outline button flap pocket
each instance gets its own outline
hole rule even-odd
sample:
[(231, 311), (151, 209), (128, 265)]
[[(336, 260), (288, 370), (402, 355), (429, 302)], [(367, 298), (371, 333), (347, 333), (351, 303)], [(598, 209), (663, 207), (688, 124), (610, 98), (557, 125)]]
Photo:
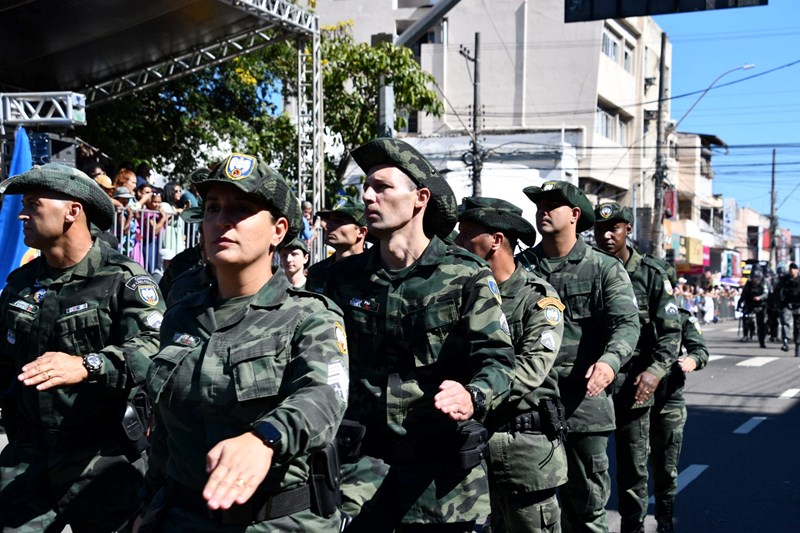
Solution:
[(280, 385), (277, 377), (279, 373), (276, 367), (281, 366), (285, 367), (286, 363), (280, 356), (286, 349), (286, 340), (280, 337), (262, 338), (243, 345), (231, 347), (229, 359), (233, 374), (237, 398), (240, 401), (264, 398), (277, 395)]

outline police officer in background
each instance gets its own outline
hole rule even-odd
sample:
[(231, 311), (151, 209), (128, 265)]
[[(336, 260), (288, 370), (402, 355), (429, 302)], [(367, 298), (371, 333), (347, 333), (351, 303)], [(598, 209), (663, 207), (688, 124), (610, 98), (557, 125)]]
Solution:
[(781, 325), (782, 351), (788, 351), (788, 329), (790, 322), (792, 325), (793, 337), (793, 341), (795, 345), (795, 356), (800, 358), (800, 271), (797, 264), (793, 262), (789, 266), (789, 271), (780, 282), (776, 291), (778, 294), (778, 304), (781, 310)]
[(488, 416), (487, 425), (494, 432), (489, 442), (490, 456), (488, 461), (491, 504), (491, 533), (536, 533), (560, 531), (560, 510), (555, 489), (567, 480), (566, 455), (563, 444), (567, 422), (558, 395), (557, 376), (553, 364), (561, 344), (564, 307), (553, 288), (536, 274), (527, 271), (513, 258), (516, 245), (519, 240), (530, 246), (536, 242), (536, 230), (522, 215), (522, 209), (502, 199), (473, 197), (463, 199), (459, 214), (459, 232), (455, 242), (488, 262), (498, 283), (504, 313), (508, 320), (516, 356), (514, 384), (509, 399)]
[(350, 512), (358, 511), (348, 531), (406, 531), (471, 532), (477, 519), (489, 514), (488, 483), (482, 461), (489, 436), (481, 423), (496, 403), (507, 397), (514, 371), (514, 355), (496, 281), (484, 261), (458, 247), (442, 241), (455, 227), (458, 206), (449, 185), (423, 155), (400, 139), (378, 138), (354, 150), (351, 155), (365, 173), (364, 196), (366, 221), (370, 234), (380, 241), (366, 252), (342, 259), (331, 266), (325, 292), (344, 309), (351, 359), (351, 387), (347, 413), (340, 432), (343, 448), (343, 496)]
[(152, 355), (156, 352), (164, 305), (154, 280), (137, 264), (91, 236), (90, 223), (105, 231), (113, 223), (114, 209), (109, 197), (93, 180), (80, 171), (58, 164), (45, 164), (0, 183), (0, 193), (23, 194), (22, 220), (25, 244), (42, 252), (41, 256), (11, 273), (0, 298), (0, 385), (3, 417), (10, 443), (0, 454), (0, 529), (28, 532), (61, 530), (69, 523), (75, 531), (111, 531), (120, 528), (135, 510), (144, 472), (144, 427), (127, 402), (133, 388), (143, 382)]
[(649, 413), (657, 387), (677, 358), (680, 345), (680, 326), (678, 320), (678, 310), (667, 275), (660, 263), (647, 256), (643, 256), (627, 243), (634, 221), (632, 210), (615, 202), (608, 202), (595, 207), (594, 237), (598, 247), (618, 257), (622, 262), (631, 279), (638, 304), (641, 331), (634, 355), (620, 370), (615, 384), (614, 401), (616, 420), (615, 440), (617, 473), (616, 479), (621, 521), (621, 533), (644, 533), (644, 521), (647, 514), (648, 502), (647, 486), (648, 480), (647, 463), (649, 440)]
[(619, 370), (631, 357), (638, 340), (640, 330), (635, 296), (629, 277), (620, 261), (614, 256), (585, 244), (578, 234), (591, 228), (595, 221), (593, 208), (582, 191), (570, 183), (557, 181), (545, 181), (541, 187), (526, 187), (523, 191), (537, 206), (536, 223), (543, 240), (536, 246), (521, 253), (518, 258), (528, 269), (542, 276), (555, 288), (564, 304), (564, 336), (555, 365), (559, 378), (558, 386), (566, 411), (570, 432), (566, 441), (568, 464), (568, 481), (559, 489), (562, 508), (562, 527), (566, 532), (581, 531), (608, 532), (605, 507), (610, 494), (610, 481), (606, 448), (610, 432), (615, 429), (615, 417), (610, 386)]
[[(759, 266), (754, 266), (751, 275), (742, 291), (738, 306), (747, 316), (755, 318), (756, 332), (759, 342), (760, 348), (766, 348), (765, 339), (766, 341), (766, 311), (767, 301), (769, 294), (769, 286)], [(742, 341), (749, 340), (746, 330)], [(752, 331), (750, 331), (750, 338), (752, 338)]]

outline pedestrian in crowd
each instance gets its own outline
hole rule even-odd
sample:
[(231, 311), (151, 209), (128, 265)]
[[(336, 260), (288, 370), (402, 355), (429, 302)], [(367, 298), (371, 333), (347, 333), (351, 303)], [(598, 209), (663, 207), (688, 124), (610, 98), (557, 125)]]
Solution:
[(137, 188), (139, 188), (146, 184), (151, 184), (150, 180), (152, 173), (151, 168), (147, 162), (142, 162), (137, 165), (136, 170)]
[(567, 480), (567, 461), (563, 443), (566, 431), (566, 420), (558, 392), (557, 375), (553, 365), (561, 344), (564, 306), (553, 288), (539, 276), (524, 269), (513, 257), (518, 240), (529, 246), (535, 245), (536, 232), (532, 225), (522, 217), (522, 209), (500, 198), (464, 198), (459, 213), (459, 232), (455, 243), (487, 261), (498, 284), (503, 311), (508, 320), (515, 353), (515, 374), (510, 397), (487, 417), (487, 427), (493, 431), (489, 444), (488, 468), (491, 506), (490, 527), (484, 527), (484, 533), (535, 533), (560, 531), (560, 510), (555, 489)]
[(180, 215), (184, 209), (184, 205), (181, 201), (181, 196), (183, 193), (183, 189), (177, 181), (168, 181), (164, 188), (163, 202), (171, 207), (172, 214)]
[(781, 310), (781, 327), (782, 351), (788, 351), (788, 341), (789, 343), (788, 331), (790, 322), (793, 334), (793, 342), (795, 346), (795, 356), (800, 358), (800, 271), (797, 264), (793, 262), (789, 266), (789, 273), (785, 275), (781, 281), (777, 290), (778, 296), (778, 304)]
[(543, 240), (535, 247), (526, 250), (517, 257), (527, 269), (544, 277), (556, 290), (565, 306), (564, 336), (555, 365), (559, 378), (559, 390), (565, 407), (570, 429), (565, 445), (568, 459), (568, 482), (559, 488), (562, 508), (562, 529), (567, 532), (581, 531), (604, 532), (608, 531), (605, 507), (610, 494), (610, 481), (606, 448), (610, 432), (615, 429), (615, 418), (610, 386), (619, 370), (631, 357), (639, 337), (639, 323), (635, 297), (629, 277), (620, 261), (615, 257), (585, 244), (578, 234), (591, 228), (595, 221), (594, 210), (582, 190), (567, 182), (547, 181), (540, 187), (525, 187), (524, 192), (537, 206), (536, 223)]
[(769, 288), (760, 269), (755, 269), (748, 280), (743, 289), (738, 305), (742, 310), (744, 314), (743, 318), (744, 330), (743, 342), (753, 339), (754, 334), (757, 334), (760, 348), (765, 348), (766, 330), (765, 319), (767, 299), (769, 294)]
[(161, 268), (160, 261), (161, 239), (162, 233), (168, 221), (168, 216), (162, 206), (162, 192), (155, 188), (151, 193), (147, 202), (144, 206), (146, 210), (142, 216), (143, 232), (147, 237), (144, 242), (145, 248), (144, 259), (145, 257), (145, 268), (152, 274)]
[(106, 193), (84, 173), (61, 164), (45, 164), (0, 183), (0, 193), (24, 195), (21, 213), (25, 245), (41, 250), (43, 254), (10, 274), (0, 300), (0, 385), (3, 421), (10, 443), (0, 452), (0, 528), (4, 531), (60, 531), (68, 524), (76, 531), (116, 531), (134, 514), (145, 467), (141, 452), (145, 445), (143, 425), (126, 403), (133, 389), (143, 382), (152, 355), (158, 350), (158, 336), (164, 306), (155, 283), (140, 266), (91, 236), (89, 222), (106, 231), (113, 222), (114, 208)]
[(650, 411), (650, 461), (652, 470), (655, 505), (654, 513), (657, 524), (657, 533), (675, 533), (673, 521), (676, 497), (678, 490), (678, 466), (687, 414), (686, 405), (683, 393), (686, 373), (701, 369), (708, 363), (709, 355), (698, 320), (684, 309), (679, 309), (679, 317), (681, 328), (681, 346), (687, 351), (672, 366), (669, 372), (661, 381), (655, 395), (653, 405)]
[(153, 186), (148, 183), (144, 183), (136, 188), (135, 192), (136, 204), (137, 209), (145, 209), (147, 204), (150, 200), (153, 193)]
[(306, 283), (305, 269), (308, 263), (310, 257), (308, 247), (302, 239), (297, 238), (282, 247), (280, 254), (280, 262), (284, 273), (289, 281), (290, 285), (296, 288), (304, 288)]
[(632, 210), (615, 202), (608, 202), (595, 207), (594, 237), (598, 247), (620, 259), (631, 280), (638, 303), (640, 334), (633, 356), (618, 372), (613, 396), (616, 421), (615, 441), (617, 475), (616, 479), (619, 511), (621, 519), (620, 533), (645, 533), (644, 523), (648, 507), (648, 479), (647, 462), (648, 458), (650, 410), (653, 403), (653, 394), (677, 358), (680, 346), (680, 325), (678, 319), (678, 307), (672, 293), (672, 287), (662, 264), (649, 256), (644, 256), (626, 242), (633, 229), (634, 218)]
[(514, 356), (496, 282), (483, 261), (459, 247), (443, 243), (456, 224), (457, 204), (449, 185), (423, 155), (400, 139), (378, 138), (354, 150), (351, 155), (366, 175), (363, 199), (368, 230), (379, 242), (363, 253), (345, 258), (331, 266), (325, 291), (344, 309), (351, 357), (351, 385), (349, 407), (337, 437), (342, 451), (344, 511), (357, 514), (348, 529), (352, 532), (398, 531), (472, 532), (477, 519), (489, 515), (488, 483), (481, 462), (489, 436), (481, 423), (491, 408), (507, 396), (514, 370)]
[(136, 262), (142, 264), (140, 217), (139, 219), (138, 207), (134, 195), (127, 186), (120, 186), (115, 189), (113, 198), (124, 204), (124, 209), (117, 214), (117, 222), (116, 227), (119, 235), (120, 247), (120, 252), (134, 260)]
[(126, 187), (132, 195), (135, 193), (137, 186), (136, 174), (132, 171), (126, 168), (121, 168), (114, 177), (114, 188)]
[(300, 238), (304, 240), (310, 247), (316, 237), (317, 230), (320, 226), (320, 221), (319, 217), (312, 214), (313, 208), (312, 202), (304, 201), (302, 202), (303, 224), (303, 229), (301, 232)]
[[(214, 284), (179, 301), (168, 310), (162, 328), (162, 344), (147, 374), (147, 389), (154, 403), (151, 458), (144, 493), (144, 505), (139, 531), (200, 531), (339, 532), (340, 518), (330, 500), (338, 489), (334, 480), (339, 474), (328, 467), (334, 435), (345, 409), (348, 389), (347, 343), (340, 310), (324, 297), (291, 288), (285, 276), (273, 275), (270, 267), (275, 251), (298, 234), (302, 221), (297, 199), (286, 180), (262, 161), (245, 154), (232, 154), (212, 173), (196, 183), (203, 200), (203, 234), (208, 261), (214, 265)], [(311, 467), (323, 484), (312, 486)]]
[[(190, 180), (186, 187), (184, 187), (179, 200), (179, 204), (185, 209), (197, 207), (201, 204), (198, 199), (199, 194), (190, 175)], [(208, 174), (201, 171), (197, 174), (200, 176)]]
[(350, 197), (341, 197), (331, 209), (318, 212), (324, 232), (326, 244), (334, 249), (334, 254), (327, 258), (309, 267), (306, 284), (306, 289), (315, 292), (322, 292), (329, 267), (343, 258), (352, 255), (363, 253), (367, 236), (367, 228), (364, 213), (364, 204), (356, 201)]

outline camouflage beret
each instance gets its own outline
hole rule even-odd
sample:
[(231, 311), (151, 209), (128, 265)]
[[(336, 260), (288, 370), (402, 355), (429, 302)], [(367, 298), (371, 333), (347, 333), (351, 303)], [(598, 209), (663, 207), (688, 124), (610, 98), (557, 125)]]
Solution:
[(366, 226), (366, 221), (364, 212), (365, 206), (363, 203), (359, 202), (348, 196), (345, 196), (340, 198), (332, 207), (331, 209), (318, 211), (317, 214), (321, 219), (326, 219), (335, 213), (341, 215), (343, 215), (353, 220), (358, 226)]
[(609, 222), (613, 221), (618, 222), (634, 223), (634, 219), (632, 211), (630, 208), (621, 206), (618, 202), (608, 202), (595, 207), (594, 212), (596, 218), (596, 222)]
[(363, 171), (368, 174), (373, 167), (385, 165), (398, 168), (405, 174), (419, 187), (430, 189), (431, 195), (423, 221), (425, 233), (429, 236), (434, 234), (445, 240), (457, 223), (457, 204), (455, 196), (450, 186), (427, 159), (421, 153), (404, 141), (392, 138), (377, 138), (363, 145), (351, 152), (352, 157)]
[(522, 217), (522, 209), (509, 202), (501, 199), (481, 197), (468, 197), (463, 199), (459, 209), (458, 221), (471, 221), (482, 225), (489, 229), (500, 231), (510, 237), (517, 238), (529, 246), (534, 246), (537, 234), (533, 226), (527, 220)]
[(89, 221), (103, 231), (107, 230), (112, 226), (115, 214), (115, 209), (107, 193), (91, 178), (80, 170), (61, 164), (49, 163), (41, 166), (35, 166), (26, 172), (10, 178), (0, 183), (0, 194), (23, 194), (36, 190), (49, 190), (61, 193), (82, 203)]
[(288, 231), (278, 248), (291, 241), (297, 236), (303, 227), (302, 216), (298, 199), (284, 178), (264, 162), (251, 155), (232, 153), (221, 164), (208, 174), (196, 171), (192, 173), (191, 180), (204, 200), (209, 189), (212, 185), (222, 183), (232, 185), (249, 194), (265, 202), (273, 208), (277, 215), (287, 218), (289, 225)]
[(283, 250), (291, 250), (298, 249), (302, 251), (307, 255), (310, 253), (307, 244), (304, 240), (299, 238), (296, 238), (283, 246)]
[(531, 186), (524, 188), (523, 191), (532, 202), (536, 203), (542, 198), (550, 195), (559, 197), (572, 207), (577, 207), (581, 209), (581, 214), (577, 224), (577, 232), (582, 232), (590, 229), (595, 222), (595, 217), (593, 207), (583, 192), (577, 187), (567, 182), (561, 181), (545, 181), (541, 187)]

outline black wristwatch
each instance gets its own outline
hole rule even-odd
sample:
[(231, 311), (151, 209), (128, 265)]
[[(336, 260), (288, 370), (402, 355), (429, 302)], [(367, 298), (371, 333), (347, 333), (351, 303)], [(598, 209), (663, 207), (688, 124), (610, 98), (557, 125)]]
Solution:
[(478, 419), (482, 418), (486, 410), (486, 399), (485, 395), (477, 386), (471, 385), (467, 385), (463, 388), (470, 394), (474, 410), (473, 417), (474, 419)]
[(277, 428), (272, 423), (261, 421), (253, 425), (252, 429), (253, 433), (257, 436), (269, 447), (275, 449), (281, 440), (281, 434)]
[(103, 367), (103, 359), (102, 355), (95, 353), (90, 353), (83, 356), (83, 367), (87, 370), (89, 383), (97, 383)]

